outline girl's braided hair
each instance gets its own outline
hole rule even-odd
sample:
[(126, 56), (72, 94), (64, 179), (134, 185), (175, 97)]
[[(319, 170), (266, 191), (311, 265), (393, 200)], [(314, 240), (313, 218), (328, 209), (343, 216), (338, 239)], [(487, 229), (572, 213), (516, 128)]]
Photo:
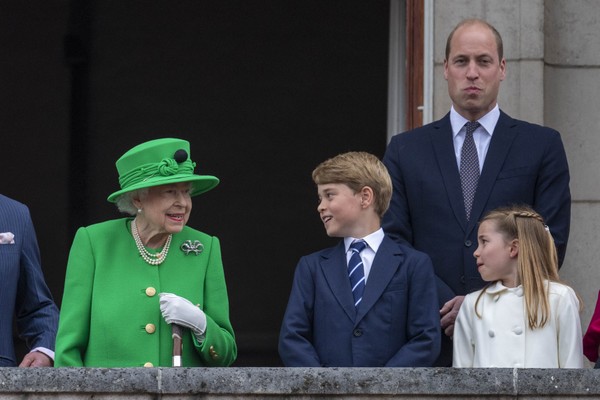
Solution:
[[(557, 251), (551, 234), (548, 227), (541, 216), (528, 206), (513, 206), (494, 210), (486, 214), (480, 222), (493, 221), (496, 226), (496, 230), (502, 234), (507, 241), (518, 240), (518, 258), (517, 263), (519, 281), (522, 285), (525, 299), (525, 306), (529, 327), (533, 329), (542, 327), (547, 323), (550, 316), (550, 308), (548, 292), (549, 288), (549, 282), (559, 282)], [(480, 314), (477, 310), (477, 306), (481, 297), (489, 285), (482, 290), (475, 304), (476, 314), (481, 318)]]

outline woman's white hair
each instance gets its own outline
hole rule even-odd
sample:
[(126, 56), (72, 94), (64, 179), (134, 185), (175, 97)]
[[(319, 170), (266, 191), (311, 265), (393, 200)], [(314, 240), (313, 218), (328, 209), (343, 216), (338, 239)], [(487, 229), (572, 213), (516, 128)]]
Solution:
[(118, 197), (115, 202), (117, 207), (120, 212), (134, 216), (137, 214), (137, 207), (134, 205), (133, 200), (143, 198), (148, 194), (148, 188), (144, 188), (124, 193)]

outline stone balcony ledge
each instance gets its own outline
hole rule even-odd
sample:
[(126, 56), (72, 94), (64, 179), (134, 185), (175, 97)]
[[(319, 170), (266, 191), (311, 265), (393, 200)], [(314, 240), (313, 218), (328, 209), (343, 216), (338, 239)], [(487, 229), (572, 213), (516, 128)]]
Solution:
[(538, 399), (542, 398), (567, 399), (600, 399), (600, 370), (586, 369), (470, 369), (438, 368), (134, 368), (112, 369), (86, 368), (36, 368), (32, 369), (0, 368), (0, 399), (158, 399), (162, 398), (177, 399), (249, 399), (310, 398), (377, 399), (382, 398), (417, 399)]

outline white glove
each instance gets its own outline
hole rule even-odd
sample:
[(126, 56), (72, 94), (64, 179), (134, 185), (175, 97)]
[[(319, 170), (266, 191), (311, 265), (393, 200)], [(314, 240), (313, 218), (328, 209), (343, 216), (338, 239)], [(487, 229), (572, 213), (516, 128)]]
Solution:
[(192, 304), (189, 300), (171, 293), (159, 293), (159, 299), (161, 312), (163, 317), (168, 324), (176, 324), (191, 329), (198, 341), (202, 342), (204, 338), (204, 334), (206, 330), (206, 315), (200, 308)]

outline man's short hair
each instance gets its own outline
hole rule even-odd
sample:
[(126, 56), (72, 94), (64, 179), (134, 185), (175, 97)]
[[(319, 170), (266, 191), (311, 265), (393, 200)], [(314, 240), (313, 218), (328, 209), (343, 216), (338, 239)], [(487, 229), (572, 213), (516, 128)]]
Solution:
[(450, 33), (447, 39), (445, 51), (445, 59), (448, 60), (451, 49), (451, 41), (453, 37), (455, 32), (461, 27), (468, 25), (474, 25), (479, 24), (484, 26), (488, 28), (494, 35), (497, 47), (498, 57), (498, 62), (501, 62), (503, 58), (503, 43), (502, 38), (500, 34), (494, 26), (485, 21), (480, 19), (473, 18), (471, 19), (466, 19), (457, 24), (454, 28)]

